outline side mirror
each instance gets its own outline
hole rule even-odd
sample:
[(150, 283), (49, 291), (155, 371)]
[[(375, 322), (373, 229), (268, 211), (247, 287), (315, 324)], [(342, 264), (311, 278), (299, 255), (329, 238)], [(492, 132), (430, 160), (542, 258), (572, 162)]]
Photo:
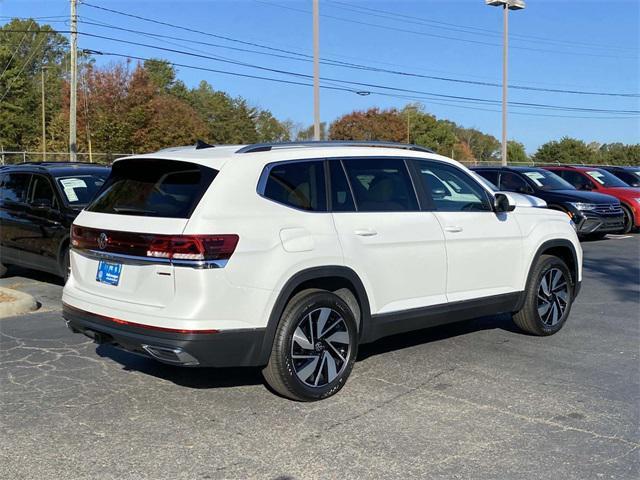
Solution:
[(516, 207), (515, 202), (507, 195), (503, 193), (496, 193), (494, 197), (493, 208), (496, 213), (500, 213), (513, 211)]

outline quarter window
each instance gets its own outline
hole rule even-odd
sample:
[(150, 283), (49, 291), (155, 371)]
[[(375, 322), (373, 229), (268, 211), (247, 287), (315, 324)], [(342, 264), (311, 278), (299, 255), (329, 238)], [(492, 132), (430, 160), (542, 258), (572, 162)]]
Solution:
[(390, 211), (419, 211), (418, 203), (404, 159), (388, 158), (353, 158), (342, 160), (348, 176), (359, 211), (371, 212)]
[(415, 161), (422, 185), (426, 193), (431, 199), (436, 211), (456, 212), (461, 211), (487, 211), (491, 210), (485, 190), (467, 174), (457, 168), (435, 162), (423, 161)]
[(310, 161), (308, 162), (295, 162), (276, 164), (270, 168), (263, 193), (265, 197), (280, 203), (302, 210), (326, 212), (326, 199), (324, 165), (324, 161)]

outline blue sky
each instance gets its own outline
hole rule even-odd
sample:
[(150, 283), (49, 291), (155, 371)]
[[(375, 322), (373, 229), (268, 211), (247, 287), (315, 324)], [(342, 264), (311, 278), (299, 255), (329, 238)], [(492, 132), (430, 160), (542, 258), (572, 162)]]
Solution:
[[(483, 82), (501, 83), (502, 11), (484, 5), (484, 0), (459, 0), (387, 1), (321, 0), (321, 58), (400, 71)], [(527, 0), (527, 9), (510, 13), (510, 84), (556, 89), (640, 94), (640, 0)], [(240, 40), (304, 54), (312, 54), (311, 0), (161, 1), (125, 1), (85, 0), (89, 3)], [(511, 108), (508, 137), (523, 142), (530, 154), (542, 143), (568, 135), (590, 141), (640, 143), (640, 120), (637, 115), (624, 119), (620, 115)], [(216, 44), (275, 53), (261, 48), (179, 30), (79, 5), (80, 31), (183, 50), (283, 70), (312, 74), (312, 63), (174, 40), (162, 40), (82, 23), (100, 22), (121, 27)], [(178, 77), (192, 87), (204, 78), (216, 88), (246, 98), (253, 104), (270, 110), (279, 118), (310, 125), (313, 117), (312, 88), (236, 77), (178, 67)], [(320, 75), (334, 80), (360, 82), (443, 95), (501, 100), (501, 88), (443, 81), (322, 65)], [(79, 47), (146, 57), (160, 57), (178, 63), (304, 82), (308, 80), (238, 65), (80, 36)], [(436, 97), (420, 100), (429, 112), (468, 127), (475, 127), (500, 138), (500, 106), (463, 102)], [(640, 98), (592, 96), (510, 89), (510, 101), (606, 110), (640, 110)], [(321, 118), (328, 122), (352, 110), (373, 107), (401, 107), (410, 100), (373, 94), (364, 97), (351, 92), (323, 90), (321, 94)], [(68, 0), (0, 0), (0, 22), (12, 16), (68, 16)], [(64, 18), (52, 18), (49, 22), (58, 29), (69, 29)], [(396, 93), (376, 87), (346, 86), (351, 89)], [(115, 57), (97, 57), (98, 65), (119, 60)], [(563, 116), (530, 116), (522, 113)], [(598, 116), (618, 118), (569, 118)], [(362, 7), (394, 13), (373, 12)]]

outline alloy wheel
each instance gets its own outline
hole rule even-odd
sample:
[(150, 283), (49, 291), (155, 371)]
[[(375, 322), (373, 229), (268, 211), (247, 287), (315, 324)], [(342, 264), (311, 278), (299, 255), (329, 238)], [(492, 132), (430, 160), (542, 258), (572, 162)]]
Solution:
[(555, 326), (563, 316), (569, 304), (569, 286), (566, 278), (563, 272), (557, 268), (551, 268), (542, 275), (537, 295), (537, 312), (542, 322), (547, 326)]
[(347, 366), (351, 352), (349, 331), (346, 323), (340, 313), (328, 307), (323, 307), (312, 311), (302, 318), (294, 331), (291, 342), (291, 355), (294, 371), (299, 380), (309, 387), (322, 387), (332, 382), (339, 376)]

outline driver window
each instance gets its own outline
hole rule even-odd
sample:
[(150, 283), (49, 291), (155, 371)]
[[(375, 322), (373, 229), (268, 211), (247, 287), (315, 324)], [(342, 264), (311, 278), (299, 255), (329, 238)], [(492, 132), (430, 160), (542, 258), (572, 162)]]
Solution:
[(29, 204), (34, 205), (38, 204), (43, 205), (48, 205), (53, 209), (57, 209), (57, 203), (55, 195), (50, 183), (46, 178), (39, 176), (34, 176), (31, 192), (29, 199)]
[(454, 167), (436, 162), (424, 161), (414, 161), (425, 192), (431, 199), (436, 211), (454, 212), (465, 211), (490, 211), (491, 209), (485, 190), (470, 176), (464, 172)]
[(525, 180), (521, 178), (518, 174), (511, 172), (503, 171), (500, 176), (500, 189), (506, 191), (522, 193), (526, 193), (530, 190)]

